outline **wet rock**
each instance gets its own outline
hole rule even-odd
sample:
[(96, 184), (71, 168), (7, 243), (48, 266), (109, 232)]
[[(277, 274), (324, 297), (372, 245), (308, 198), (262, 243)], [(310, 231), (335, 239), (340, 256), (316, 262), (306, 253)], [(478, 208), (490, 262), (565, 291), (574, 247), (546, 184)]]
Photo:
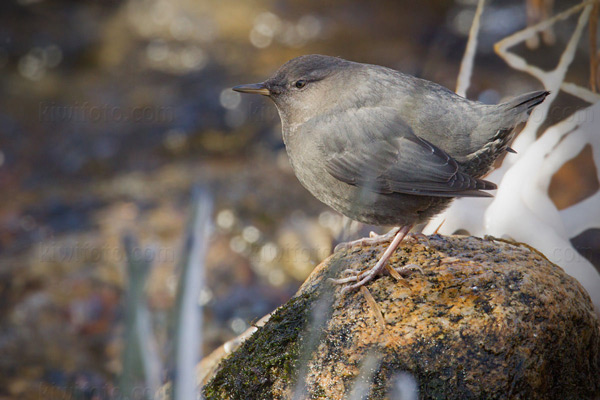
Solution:
[(539, 253), (527, 246), (488, 238), (431, 236), (409, 240), (397, 251), (391, 261), (394, 266), (413, 264), (421, 267), (401, 282), (389, 276), (382, 277), (356, 292), (342, 294), (339, 286), (332, 285), (327, 278), (340, 275), (344, 269), (371, 266), (383, 251), (384, 245), (359, 247), (335, 253), (318, 267), (292, 299), (273, 314), (271, 318), (222, 362), (203, 389), (207, 399), (324, 398), (331, 399), (358, 398), (383, 399), (418, 391), (418, 397), (424, 399), (589, 399), (600, 394), (600, 324), (589, 297), (580, 284)]

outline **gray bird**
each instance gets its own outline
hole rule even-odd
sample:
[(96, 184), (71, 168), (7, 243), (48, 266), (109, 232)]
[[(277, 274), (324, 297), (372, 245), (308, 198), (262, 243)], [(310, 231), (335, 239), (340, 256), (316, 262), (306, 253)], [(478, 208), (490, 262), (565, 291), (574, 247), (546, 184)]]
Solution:
[[(454, 197), (490, 197), (484, 190), (496, 189), (496, 185), (480, 178), (490, 171), (495, 160), (508, 149), (516, 126), (527, 119), (532, 109), (543, 101), (550, 92), (540, 91), (528, 93), (498, 105), (487, 105), (461, 97), (443, 86), (381, 66), (357, 63), (334, 57), (319, 55), (306, 55), (287, 61), (272, 77), (261, 83), (237, 86), (232, 89), (239, 92), (266, 95), (274, 101), (282, 121), (283, 139), (295, 174), (305, 188), (321, 201), (350, 218), (367, 224), (397, 226), (393, 240), (375, 266), (368, 270), (334, 281), (346, 285), (345, 290), (356, 289), (373, 279), (384, 270), (389, 259), (402, 240), (414, 225), (425, 222), (448, 206)], [(389, 235), (361, 241), (388, 240)]]

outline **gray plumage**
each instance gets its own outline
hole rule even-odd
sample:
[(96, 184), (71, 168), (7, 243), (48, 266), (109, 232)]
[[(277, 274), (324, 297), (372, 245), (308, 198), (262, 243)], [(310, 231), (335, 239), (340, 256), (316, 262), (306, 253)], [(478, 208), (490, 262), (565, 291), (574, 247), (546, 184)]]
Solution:
[(267, 95), (275, 102), (282, 121), (283, 137), (292, 166), (300, 182), (318, 199), (350, 218), (370, 224), (404, 226), (424, 222), (444, 209), (454, 197), (490, 196), (485, 190), (495, 189), (496, 185), (480, 178), (490, 171), (495, 160), (506, 151), (516, 125), (526, 120), (533, 107), (541, 103), (549, 93), (544, 91), (531, 92), (499, 105), (487, 105), (466, 99), (435, 83), (413, 77), (385, 67), (351, 62), (338, 58), (319, 55), (309, 55), (296, 58), (286, 63), (270, 78), (260, 84), (238, 86), (234, 90)]

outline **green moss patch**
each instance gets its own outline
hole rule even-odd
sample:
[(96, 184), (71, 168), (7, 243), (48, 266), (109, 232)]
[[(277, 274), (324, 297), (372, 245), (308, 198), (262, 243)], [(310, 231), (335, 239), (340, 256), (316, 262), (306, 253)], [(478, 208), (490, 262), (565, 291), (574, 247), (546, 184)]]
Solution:
[(275, 380), (293, 380), (296, 363), (299, 357), (301, 337), (309, 320), (310, 300), (309, 293), (294, 298), (284, 306), (277, 310), (266, 325), (262, 327), (243, 343), (241, 347), (224, 361), (216, 375), (204, 388), (204, 395), (206, 399), (273, 399), (272, 387)]

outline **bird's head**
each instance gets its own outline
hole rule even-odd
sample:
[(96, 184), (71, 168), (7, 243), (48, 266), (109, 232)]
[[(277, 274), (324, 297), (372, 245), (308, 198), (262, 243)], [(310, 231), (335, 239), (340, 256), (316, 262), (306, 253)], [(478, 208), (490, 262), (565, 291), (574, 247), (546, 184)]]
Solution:
[(360, 65), (340, 58), (321, 55), (305, 55), (293, 59), (282, 65), (273, 76), (261, 83), (236, 86), (233, 90), (244, 93), (249, 93), (265, 95), (272, 99), (276, 105), (284, 123), (302, 122), (329, 109), (337, 103), (343, 90), (351, 84), (348, 72)]

